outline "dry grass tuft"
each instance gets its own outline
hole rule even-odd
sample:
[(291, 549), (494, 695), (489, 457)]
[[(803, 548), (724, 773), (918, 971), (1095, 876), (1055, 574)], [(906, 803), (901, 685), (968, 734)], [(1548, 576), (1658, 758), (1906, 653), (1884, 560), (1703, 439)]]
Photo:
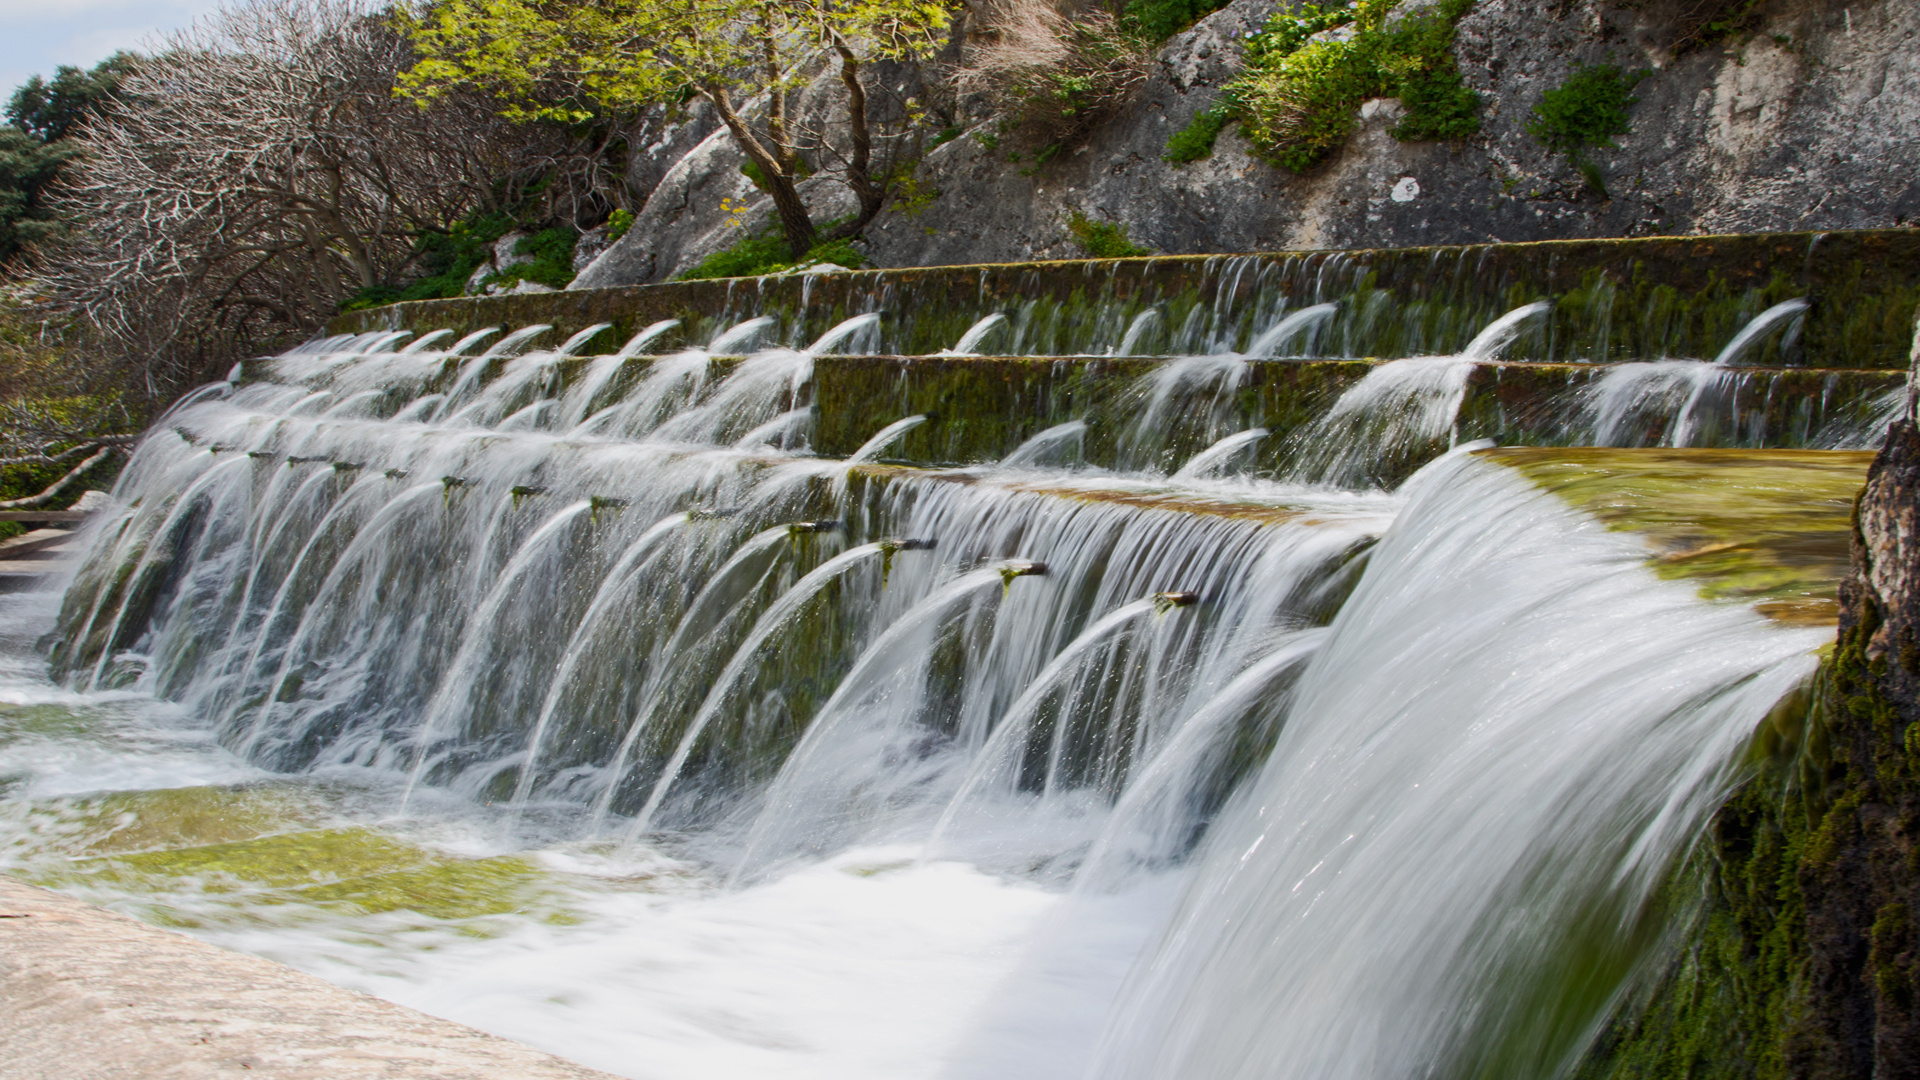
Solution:
[(1094, 124), (1120, 107), (1148, 75), (1150, 44), (1128, 32), (1108, 11), (1096, 9), (1068, 14), (1049, 0), (989, 0), (976, 6), (976, 22), (961, 65), (950, 78), (961, 96), (982, 96), (1002, 118), (1001, 131), (1035, 147), (1059, 147), (1082, 137)]

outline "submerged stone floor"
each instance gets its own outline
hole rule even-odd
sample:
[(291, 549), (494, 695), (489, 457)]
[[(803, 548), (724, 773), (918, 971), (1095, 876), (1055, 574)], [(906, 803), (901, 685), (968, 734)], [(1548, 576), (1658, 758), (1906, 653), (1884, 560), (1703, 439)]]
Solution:
[(12, 1080), (73, 1080), (265, 1076), (301, 1080), (361, 1080), (367, 1078), (606, 1080), (604, 1074), (508, 1041), (361, 994), (271, 961), (219, 948), (52, 892), (0, 877), (0, 1074)]

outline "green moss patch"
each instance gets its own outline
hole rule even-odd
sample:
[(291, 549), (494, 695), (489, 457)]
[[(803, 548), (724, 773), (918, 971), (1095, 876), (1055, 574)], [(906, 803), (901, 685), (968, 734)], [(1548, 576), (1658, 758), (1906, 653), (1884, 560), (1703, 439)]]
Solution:
[(218, 910), (245, 918), (265, 917), (264, 908), (294, 918), (410, 912), (430, 919), (463, 922), (518, 912), (565, 918), (542, 870), (529, 859), (512, 856), (469, 858), (421, 846), (375, 828), (330, 826), (324, 800), (311, 789), (271, 786), (206, 787), (127, 793), (42, 803), (26, 811), (38, 851), (16, 852), (18, 873), (47, 886), (141, 897), (154, 918), (173, 925), (198, 926)]
[(1742, 602), (1779, 621), (1801, 625), (1832, 624), (1837, 617), (1837, 586), (1848, 570), (1852, 506), (1874, 455), (1866, 452), (1503, 448), (1478, 452), (1481, 457), (1509, 466), (1615, 529), (1639, 534), (1652, 550), (1648, 564), (1663, 578), (1692, 581), (1707, 598)]

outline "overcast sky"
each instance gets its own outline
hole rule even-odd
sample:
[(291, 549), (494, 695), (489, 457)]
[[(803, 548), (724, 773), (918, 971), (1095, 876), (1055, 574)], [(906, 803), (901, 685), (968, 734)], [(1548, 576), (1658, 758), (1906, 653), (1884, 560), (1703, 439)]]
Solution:
[(196, 16), (217, 6), (215, 0), (0, 0), (0, 99), (10, 96), (14, 88), (36, 73), (47, 77), (61, 64), (88, 67), (121, 49), (137, 48), (150, 35), (188, 26)]

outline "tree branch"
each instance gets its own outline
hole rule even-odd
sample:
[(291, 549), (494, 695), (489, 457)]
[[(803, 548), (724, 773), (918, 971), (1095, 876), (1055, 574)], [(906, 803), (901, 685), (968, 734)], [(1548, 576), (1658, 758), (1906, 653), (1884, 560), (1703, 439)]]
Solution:
[(46, 489), (34, 496), (8, 501), (0, 501), (0, 510), (7, 510), (29, 508), (41, 505), (54, 499), (68, 486), (89, 470), (103, 461), (118, 449), (113, 446), (107, 446), (100, 449)]

